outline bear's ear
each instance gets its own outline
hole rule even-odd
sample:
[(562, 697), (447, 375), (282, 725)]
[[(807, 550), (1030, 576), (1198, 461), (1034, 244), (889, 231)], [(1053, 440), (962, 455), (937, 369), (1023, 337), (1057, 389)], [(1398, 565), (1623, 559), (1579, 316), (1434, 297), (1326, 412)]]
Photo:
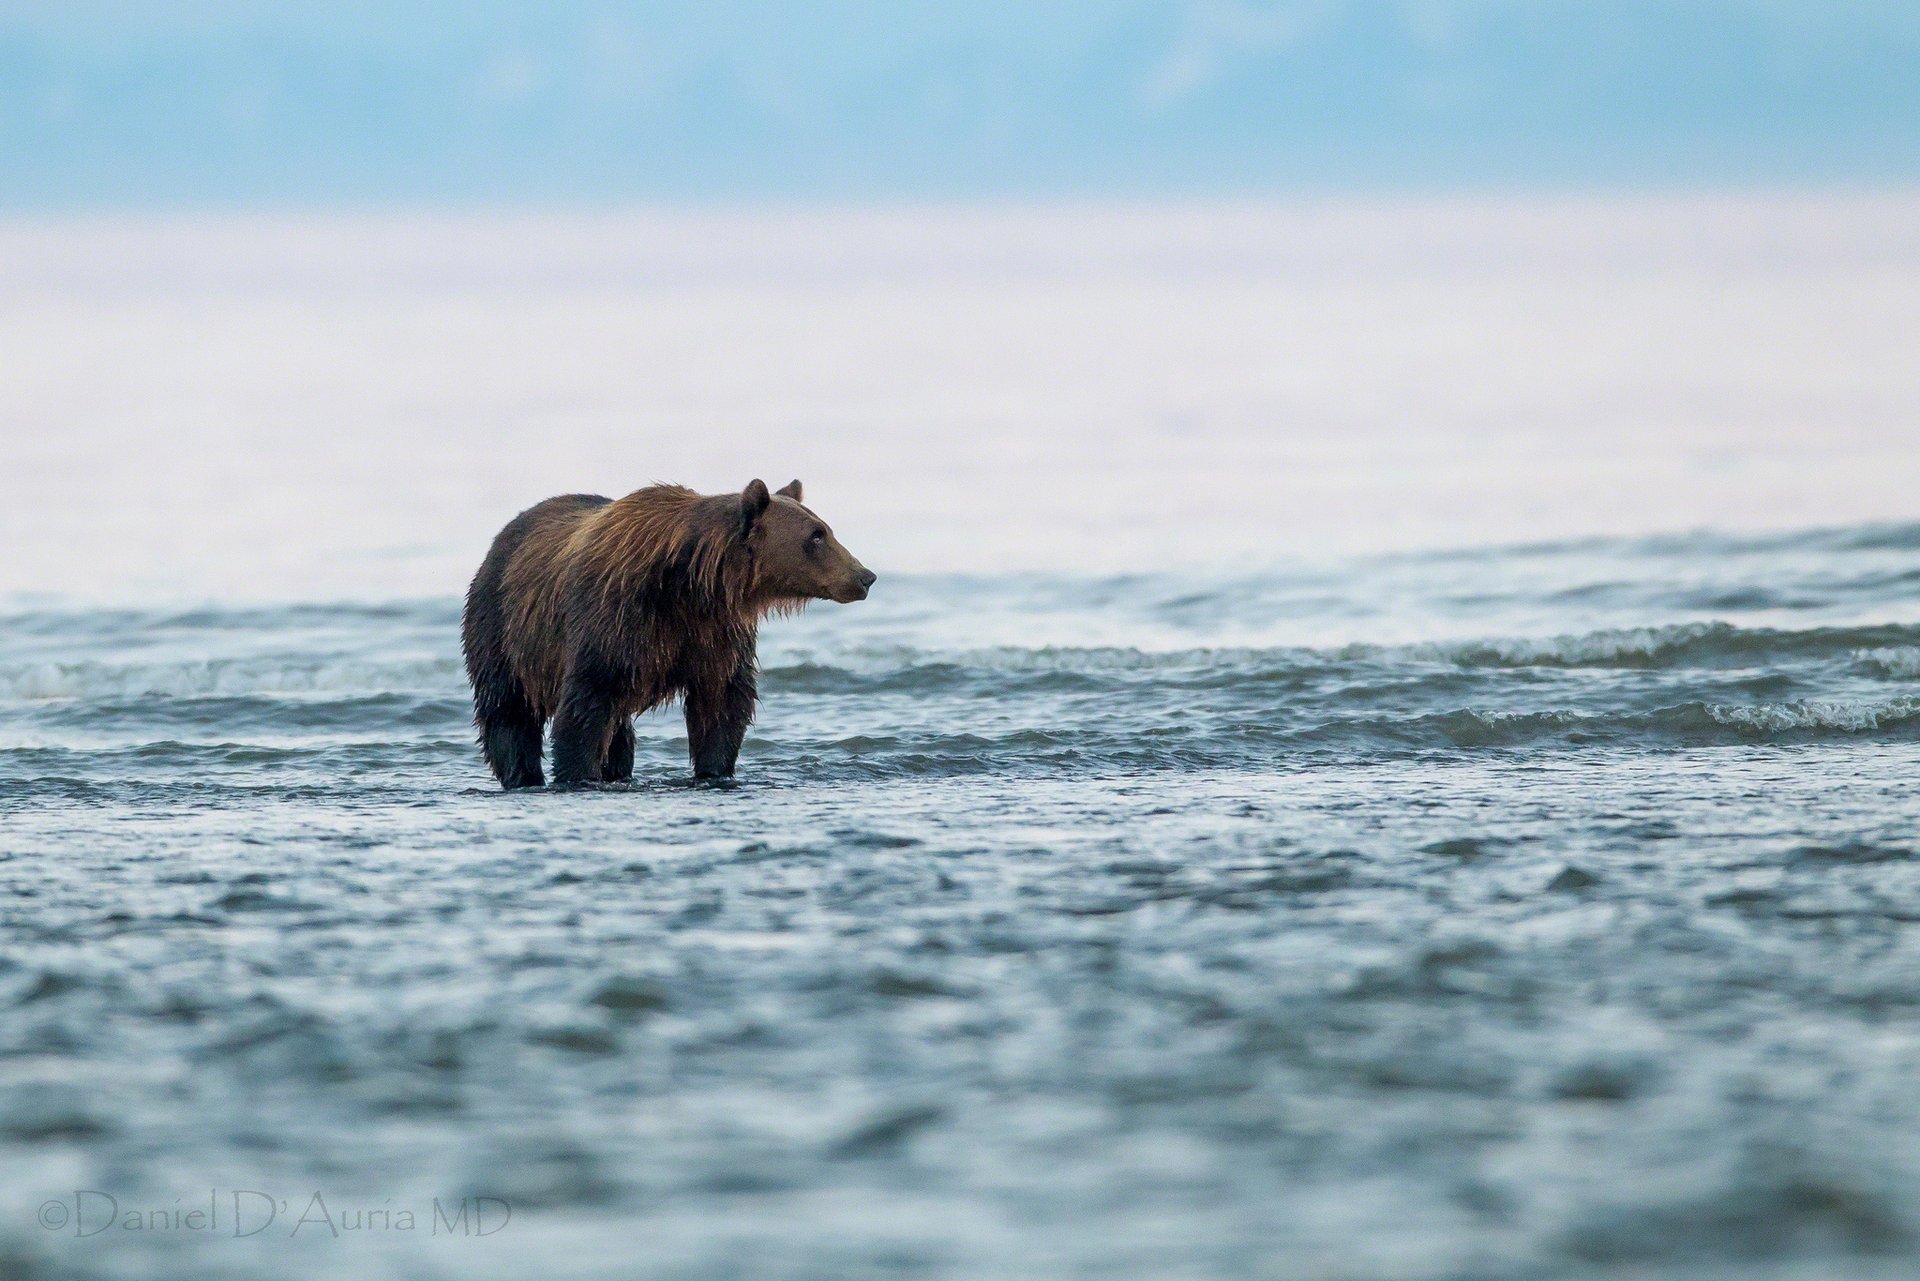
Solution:
[(777, 491), (778, 495), (791, 499), (796, 502), (802, 502), (802, 484), (798, 479), (794, 479)]
[(741, 496), (742, 525), (743, 531), (750, 531), (755, 523), (767, 509), (771, 501), (769, 492), (763, 481), (756, 478), (745, 487)]

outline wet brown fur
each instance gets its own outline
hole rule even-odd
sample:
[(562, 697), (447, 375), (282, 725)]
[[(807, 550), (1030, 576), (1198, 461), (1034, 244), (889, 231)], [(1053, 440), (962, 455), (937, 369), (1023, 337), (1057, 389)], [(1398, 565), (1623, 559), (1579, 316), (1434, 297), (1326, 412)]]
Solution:
[(739, 494), (704, 496), (677, 485), (651, 485), (614, 502), (591, 494), (550, 499), (520, 514), (497, 536), (468, 593), (463, 639), (483, 754), (506, 788), (541, 785), (541, 727), (553, 720), (553, 775), (556, 786), (626, 780), (632, 773), (632, 716), (678, 697), (685, 700), (690, 753), (697, 777), (730, 776), (757, 698), (755, 656), (758, 623), (767, 613), (796, 611), (812, 599), (857, 600), (874, 579), (801, 501), (799, 481), (773, 495), (757, 480)]

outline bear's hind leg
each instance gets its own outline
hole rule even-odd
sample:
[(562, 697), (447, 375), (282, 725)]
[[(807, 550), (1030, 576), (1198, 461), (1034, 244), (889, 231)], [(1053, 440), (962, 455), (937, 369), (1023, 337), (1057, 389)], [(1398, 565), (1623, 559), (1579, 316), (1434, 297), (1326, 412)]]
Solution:
[(603, 780), (610, 783), (629, 783), (633, 776), (636, 741), (634, 728), (630, 720), (623, 719), (615, 728), (602, 773)]
[(569, 665), (553, 724), (553, 782), (556, 787), (570, 787), (603, 782), (618, 728), (631, 726), (622, 711), (621, 684), (604, 669), (577, 660)]
[(542, 744), (542, 721), (523, 703), (519, 708), (494, 710), (478, 719), (481, 746), (488, 764), (505, 789), (510, 790), (545, 785), (541, 764)]

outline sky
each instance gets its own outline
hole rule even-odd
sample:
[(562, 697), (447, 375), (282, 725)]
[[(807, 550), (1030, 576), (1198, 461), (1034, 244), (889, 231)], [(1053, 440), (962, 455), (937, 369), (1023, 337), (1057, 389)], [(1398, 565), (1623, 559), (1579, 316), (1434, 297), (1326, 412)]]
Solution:
[(1904, 0), (1046, 0), (995, 3), (906, 0), (706, 0), (615, 4), (600, 0), (297, 0), (0, 0), (0, 211), (347, 206), (567, 205), (645, 201), (1160, 198), (1306, 192), (1906, 185), (1920, 175), (1920, 4)]

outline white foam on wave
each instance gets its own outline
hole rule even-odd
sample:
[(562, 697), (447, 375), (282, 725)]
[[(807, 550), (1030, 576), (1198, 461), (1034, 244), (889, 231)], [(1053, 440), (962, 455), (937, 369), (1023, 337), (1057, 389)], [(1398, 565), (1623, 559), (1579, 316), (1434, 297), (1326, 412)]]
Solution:
[(1706, 711), (1715, 722), (1733, 728), (1771, 734), (1798, 731), (1834, 731), (1850, 733), (1863, 733), (1899, 726), (1920, 717), (1920, 699), (1904, 697), (1880, 702), (1810, 700), (1778, 704), (1742, 705), (1709, 705)]
[(993, 645), (949, 648), (900, 642), (855, 642), (824, 646), (783, 645), (762, 664), (767, 670), (814, 665), (869, 676), (917, 666), (948, 665), (992, 671), (1151, 671), (1243, 665), (1312, 667), (1346, 663), (1480, 668), (1685, 666), (1720, 659), (1761, 668), (1788, 659), (1853, 659), (1889, 676), (1920, 676), (1920, 645), (1858, 650), (1856, 637), (1841, 630), (1769, 630), (1742, 628), (1726, 622), (1696, 622), (1533, 637), (1521, 636), (1425, 641), (1400, 644), (1176, 646), (1157, 642), (1165, 637), (1140, 638), (1141, 644), (1067, 645)]
[(1920, 646), (1898, 646), (1857, 651), (1855, 656), (1858, 661), (1885, 676), (1903, 679), (1920, 679)]
[(1494, 638), (1462, 643), (1442, 643), (1389, 647), (1352, 647), (1348, 653), (1354, 657), (1398, 654), (1435, 661), (1475, 665), (1524, 666), (1553, 665), (1560, 666), (1613, 665), (1652, 662), (1707, 639), (1733, 636), (1739, 630), (1723, 623), (1690, 623), (1685, 624), (1617, 629), (1534, 638), (1520, 637)]

